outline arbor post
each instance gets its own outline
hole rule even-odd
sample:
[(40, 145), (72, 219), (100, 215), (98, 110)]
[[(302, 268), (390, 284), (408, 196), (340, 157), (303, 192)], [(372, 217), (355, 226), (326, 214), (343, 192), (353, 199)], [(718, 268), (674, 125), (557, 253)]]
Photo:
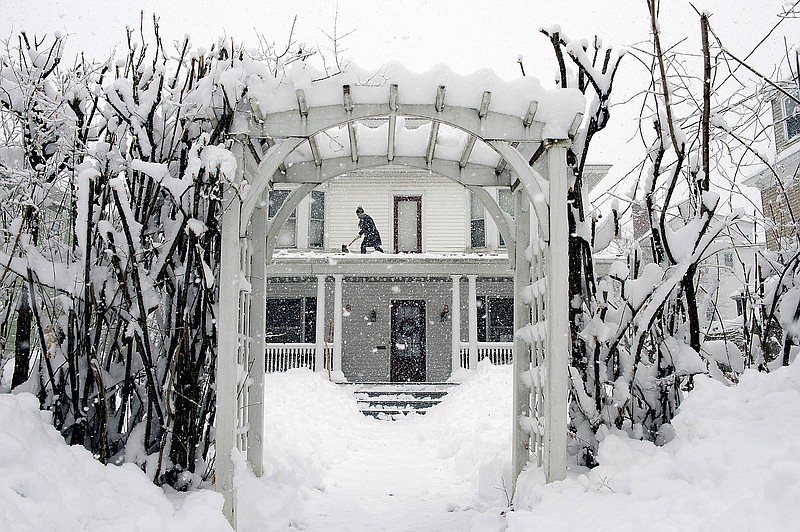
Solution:
[(568, 392), (570, 340), (569, 318), (568, 252), (567, 184), (568, 180), (566, 157), (568, 141), (558, 141), (547, 149), (547, 160), (549, 184), (549, 207), (550, 223), (549, 254), (547, 264), (547, 302), (546, 309), (548, 328), (546, 351), (545, 410), (545, 474), (548, 482), (565, 479), (566, 474), (566, 446), (568, 414)]
[[(522, 416), (530, 416), (530, 391), (523, 381), (523, 373), (530, 370), (530, 347), (525, 338), (515, 334), (513, 342), (512, 381), (512, 424), (512, 480), (511, 493), (515, 494), (517, 478), (529, 460), (530, 454), (530, 433), (521, 425)], [(520, 295), (531, 283), (531, 263), (525, 248), (530, 247), (531, 207), (530, 198), (520, 186), (514, 193), (516, 232), (514, 243), (515, 247), (514, 282), (514, 331), (519, 331), (531, 323), (530, 306)]]
[(249, 423), (247, 457), (252, 466), (255, 475), (260, 477), (263, 473), (264, 406), (265, 353), (266, 341), (265, 334), (266, 318), (266, 245), (258, 245), (266, 240), (267, 207), (259, 207), (254, 211), (251, 227), (252, 240), (255, 244), (253, 250), (251, 273), (251, 285), (252, 289), (250, 326), (252, 337), (248, 363), (251, 381), (248, 419)]
[[(237, 518), (236, 511), (236, 493), (233, 479), (234, 471), (232, 456), (235, 446), (237, 419), (237, 397), (239, 334), (238, 327), (240, 287), (240, 214), (241, 202), (234, 187), (228, 184), (224, 189), (221, 240), (219, 313), (217, 317), (218, 355), (216, 367), (216, 381), (215, 448), (216, 452), (215, 465), (215, 489), (224, 496), (223, 512), (232, 527), (236, 529)], [(235, 141), (233, 148), (235, 154), (242, 167), (241, 145)], [(237, 168), (237, 176), (241, 176), (242, 168)]]

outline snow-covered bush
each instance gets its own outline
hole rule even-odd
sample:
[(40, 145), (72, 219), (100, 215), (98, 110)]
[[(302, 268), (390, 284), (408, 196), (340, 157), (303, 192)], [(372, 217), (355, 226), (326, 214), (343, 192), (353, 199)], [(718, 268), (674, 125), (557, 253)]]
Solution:
[(247, 89), (244, 77), (270, 76), (274, 72), (229, 41), (221, 40), (208, 50), (194, 48), (187, 37), (170, 50), (165, 46), (155, 20), (153, 37), (128, 31), (125, 55), (99, 64), (80, 59), (72, 66), (64, 67), (62, 35), (30, 39), (22, 33), (18, 42), (8, 44), (0, 60), (0, 136), (0, 214), (3, 220), (0, 247), (0, 295), (3, 338), (13, 338), (15, 360), (12, 386), (37, 393), (43, 407), (53, 412), (53, 423), (70, 444), (82, 444), (104, 463), (135, 462), (156, 481), (184, 489), (209, 477), (213, 464), (213, 425), (215, 409), (216, 314), (222, 184), (234, 177), (237, 161), (227, 149), (234, 111)]

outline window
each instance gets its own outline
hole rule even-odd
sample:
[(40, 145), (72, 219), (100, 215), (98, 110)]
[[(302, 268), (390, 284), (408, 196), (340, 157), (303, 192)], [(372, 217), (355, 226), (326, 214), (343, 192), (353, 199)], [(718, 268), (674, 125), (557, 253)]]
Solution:
[[(276, 240), (276, 247), (283, 248), (289, 248), (296, 247), (296, 211), (293, 211), (289, 218), (281, 228)], [(269, 200), (268, 215), (271, 220), (277, 215), (279, 210), (288, 197), (290, 191), (283, 189), (276, 189), (269, 192)]]
[(486, 324), (487, 318), (486, 296), (476, 296), (477, 310), (478, 317), (477, 322), (477, 342), (487, 342), (487, 328)]
[(395, 196), (394, 201), (394, 251), (398, 253), (404, 252), (417, 253), (422, 253), (422, 196)]
[(486, 248), (485, 214), (485, 210), (484, 207), (476, 197), (474, 194), (470, 194), (470, 244), (472, 248)]
[(784, 97), (783, 101), (784, 125), (786, 143), (800, 135), (800, 105), (790, 97)]
[[(513, 197), (510, 188), (500, 188), (497, 190), (498, 196), (498, 204), (501, 210), (509, 216), (513, 216), (514, 212)], [(503, 247), (506, 245), (501, 233), (498, 238), (499, 245)]]
[(476, 297), (477, 309), (477, 338), (478, 342), (512, 342), (514, 331), (514, 302), (513, 298), (509, 298), (478, 296)]
[(488, 341), (493, 342), (512, 342), (514, 334), (513, 326), (514, 322), (514, 302), (513, 298), (488, 298)]
[(705, 317), (707, 322), (713, 321), (716, 310), (716, 308), (713, 302), (709, 302), (705, 310)]
[(324, 231), (325, 209), (325, 193), (321, 191), (312, 191), (311, 196), (308, 237), (308, 245), (312, 248), (320, 248), (324, 247)]
[(316, 339), (316, 297), (308, 297), (304, 298), (284, 299), (266, 299), (266, 343), (314, 343)]
[(732, 252), (725, 252), (723, 255), (724, 265), (727, 267), (731, 267), (731, 269), (734, 265), (734, 256)]

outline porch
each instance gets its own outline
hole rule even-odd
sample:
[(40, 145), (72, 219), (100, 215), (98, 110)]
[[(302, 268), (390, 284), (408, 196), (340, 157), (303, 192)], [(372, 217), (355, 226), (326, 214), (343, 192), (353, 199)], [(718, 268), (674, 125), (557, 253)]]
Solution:
[[(266, 373), (280, 372), (298, 368), (305, 368), (315, 371), (326, 371), (330, 368), (332, 372), (337, 369), (333, 364), (333, 351), (332, 347), (326, 347), (323, 356), (322, 366), (317, 366), (316, 351), (316, 343), (266, 343), (265, 347)], [(513, 342), (477, 342), (474, 347), (479, 362), (487, 358), (493, 365), (511, 364), (513, 360)], [(474, 369), (474, 366), (470, 365), (470, 353), (471, 345), (467, 342), (461, 342), (459, 348), (459, 369)]]
[[(480, 360), (488, 358), (495, 364), (511, 364), (513, 344), (513, 282), (508, 257), (505, 253), (411, 254), (353, 254), (280, 251), (265, 271), (266, 322), (264, 352), (267, 372), (277, 372), (299, 367), (330, 373), (333, 380), (357, 382), (412, 381), (444, 381), (460, 369), (474, 369)], [(416, 372), (397, 368), (410, 360), (406, 345), (418, 356)], [(408, 312), (413, 313), (413, 340), (402, 335), (409, 332)]]

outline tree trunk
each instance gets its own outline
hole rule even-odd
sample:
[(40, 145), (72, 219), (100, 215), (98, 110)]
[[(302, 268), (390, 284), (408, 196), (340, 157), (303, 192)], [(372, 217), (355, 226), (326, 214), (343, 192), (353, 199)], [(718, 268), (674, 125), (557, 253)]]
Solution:
[(19, 303), (17, 309), (17, 318), (15, 340), (15, 366), (11, 385), (12, 389), (26, 382), (30, 373), (30, 345), (31, 335), (32, 313), (28, 297), (28, 290), (24, 287), (22, 291)]

